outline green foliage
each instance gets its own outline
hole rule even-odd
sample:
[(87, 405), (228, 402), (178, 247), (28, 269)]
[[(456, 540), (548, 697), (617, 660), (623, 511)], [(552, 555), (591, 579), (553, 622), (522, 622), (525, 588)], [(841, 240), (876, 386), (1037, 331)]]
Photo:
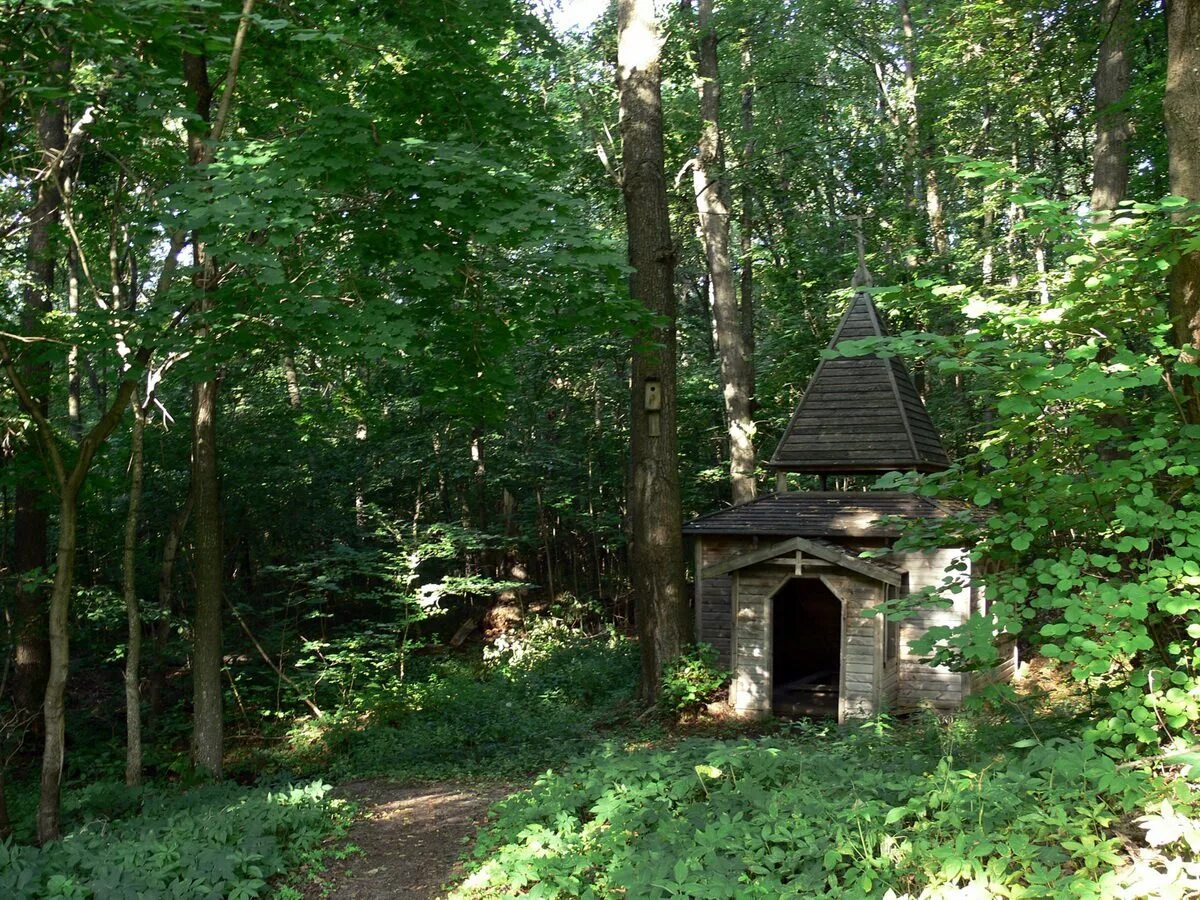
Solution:
[(269, 895), (271, 879), (305, 862), (316, 862), (319, 846), (330, 836), (338, 834), (348, 819), (348, 808), (329, 798), (329, 786), (316, 782), (303, 785), (245, 788), (229, 784), (198, 787), (185, 792), (145, 790), (139, 794), (117, 785), (108, 790), (141, 809), (126, 818), (109, 818), (122, 809), (102, 807), (105, 817), (92, 820), (44, 848), (0, 843), (0, 893), (15, 900), (44, 898), (217, 896), (244, 899)]
[(667, 710), (677, 713), (693, 710), (712, 700), (717, 693), (729, 680), (730, 673), (717, 666), (718, 652), (712, 645), (702, 643), (696, 645), (687, 652), (669, 663), (663, 675), (660, 691), (660, 704)]
[[(976, 582), (988, 599), (987, 609), (962, 627), (932, 628), (916, 648), (936, 662), (972, 670), (994, 664), (997, 630), (1025, 636), (1043, 655), (1063, 661), (1102, 706), (1091, 735), (1104, 741), (1115, 755), (1133, 756), (1160, 742), (1189, 741), (1200, 723), (1200, 706), (1195, 701), (1200, 666), (1200, 491), (1197, 487), (1200, 427), (1185, 424), (1173, 392), (1181, 377), (1194, 371), (1170, 344), (1162, 296), (1162, 274), (1196, 239), (1195, 223), (1179, 223), (1177, 197), (1154, 204), (1129, 203), (1111, 224), (1093, 227), (1073, 214), (1070, 204), (1037, 198), (1038, 183), (1026, 181), (1013, 198), (1026, 206), (1028, 227), (1054, 234), (1067, 261), (1055, 280), (1051, 304), (990, 291), (917, 282), (904, 293), (923, 293), (928, 303), (959, 303), (971, 326), (960, 336), (908, 335), (887, 343), (902, 352), (924, 351), (940, 372), (969, 378), (978, 394), (995, 398), (997, 417), (977, 434), (977, 448), (948, 473), (916, 481), (897, 475), (883, 481), (970, 504), (937, 528), (916, 529), (905, 542), (974, 547)], [(1012, 175), (996, 167), (974, 164), (964, 174), (994, 181)]]
[(414, 660), (406, 682), (395, 685), (389, 699), (376, 695), (369, 709), (356, 703), (334, 713), (326, 723), (311, 722), (297, 728), (293, 736), (296, 750), (286, 762), (327, 772), (337, 778), (384, 776), (399, 780), (432, 780), (457, 777), (495, 779), (527, 774), (561, 762), (597, 740), (597, 732), (612, 725), (633, 698), (637, 683), (637, 655), (631, 642), (612, 633), (585, 634), (552, 617), (538, 618), (526, 633), (500, 638), (481, 661), (468, 658)]
[[(456, 895), (463, 898), (529, 894), (544, 897), (856, 897), (944, 890), (947, 895), (967, 885), (986, 896), (1112, 896), (1129, 874), (1115, 871), (1123, 861), (1119, 821), (1163, 793), (1160, 783), (1139, 771), (1123, 770), (1089, 743), (1065, 738), (1016, 742), (1032, 749), (1004, 749), (1018, 732), (931, 723), (895, 730), (880, 722), (845, 730), (803, 725), (790, 737), (734, 741), (689, 740), (669, 749), (627, 751), (615, 746), (590, 754), (566, 771), (544, 775), (530, 791), (501, 803), (496, 821), (479, 838), (473, 872)], [(1176, 801), (1195, 811), (1196, 798), (1184, 790)]]

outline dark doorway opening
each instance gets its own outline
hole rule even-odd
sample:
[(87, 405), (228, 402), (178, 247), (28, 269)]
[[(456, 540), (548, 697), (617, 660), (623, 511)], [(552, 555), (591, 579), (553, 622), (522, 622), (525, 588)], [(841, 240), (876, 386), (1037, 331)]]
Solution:
[(841, 601), (817, 578), (793, 578), (778, 590), (773, 598), (772, 623), (773, 707), (776, 713), (782, 715), (837, 716), (841, 660)]

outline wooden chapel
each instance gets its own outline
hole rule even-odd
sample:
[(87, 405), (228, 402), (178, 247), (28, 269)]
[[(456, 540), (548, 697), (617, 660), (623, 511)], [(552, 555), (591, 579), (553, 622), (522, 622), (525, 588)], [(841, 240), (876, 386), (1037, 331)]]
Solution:
[[(828, 715), (843, 720), (926, 705), (943, 710), (953, 709), (984, 682), (1011, 676), (1016, 666), (1015, 647), (1008, 642), (1000, 669), (987, 673), (959, 673), (926, 665), (907, 648), (932, 625), (960, 625), (983, 601), (971, 584), (970, 557), (963, 548), (895, 552), (863, 559), (861, 552), (890, 548), (905, 520), (945, 517), (951, 510), (932, 500), (907, 493), (884, 491), (787, 491), (787, 472), (819, 476), (823, 487), (829, 477), (905, 471), (935, 472), (950, 465), (940, 437), (902, 360), (872, 354), (821, 360), (768, 466), (778, 474), (778, 490), (741, 505), (694, 519), (682, 529), (692, 543), (695, 563), (695, 624), (697, 640), (715, 645), (723, 665), (735, 674), (730, 699), (738, 712), (751, 715)], [(849, 302), (829, 346), (835, 350), (842, 342), (887, 334), (879, 311), (866, 291), (858, 291)], [(931, 587), (948, 599), (948, 605), (929, 606), (899, 623), (863, 612), (886, 598)], [(862, 268), (855, 284), (866, 281)]]

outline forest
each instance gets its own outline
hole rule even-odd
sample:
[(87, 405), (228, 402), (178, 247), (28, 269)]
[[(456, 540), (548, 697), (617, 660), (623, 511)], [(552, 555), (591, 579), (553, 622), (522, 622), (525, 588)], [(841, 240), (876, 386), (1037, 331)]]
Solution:
[[(1200, 895), (1200, 0), (0, 0), (0, 897), (1116, 898)], [(812, 657), (788, 689), (834, 699), (824, 712), (781, 706), (787, 646)], [(817, 509), (824, 525), (748, 526), (771, 509)], [(894, 413), (913, 458), (885, 458), (879, 424)], [(809, 601), (821, 582), (834, 619), (796, 617)], [(839, 429), (803, 432), (817, 406)]]

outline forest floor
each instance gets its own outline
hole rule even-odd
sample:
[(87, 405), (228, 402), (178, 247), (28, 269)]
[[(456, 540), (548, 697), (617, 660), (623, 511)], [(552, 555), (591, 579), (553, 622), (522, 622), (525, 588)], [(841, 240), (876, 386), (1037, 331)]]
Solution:
[(347, 843), (360, 851), (351, 857), (331, 862), (327, 871), (304, 892), (308, 900), (327, 897), (336, 900), (367, 900), (371, 898), (410, 898), (414, 900), (442, 897), (447, 885), (461, 877), (463, 868), (461, 857), (491, 805), (518, 790), (517, 785), (444, 782), (430, 785), (404, 786), (385, 780), (366, 780), (343, 785), (336, 793), (360, 806), (358, 821), (348, 830)]

